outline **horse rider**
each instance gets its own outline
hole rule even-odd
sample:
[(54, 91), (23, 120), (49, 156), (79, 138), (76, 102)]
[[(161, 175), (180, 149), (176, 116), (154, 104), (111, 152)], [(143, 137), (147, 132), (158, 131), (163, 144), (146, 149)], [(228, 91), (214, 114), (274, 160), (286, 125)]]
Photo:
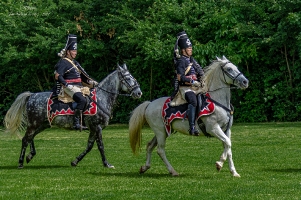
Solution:
[(55, 66), (55, 78), (57, 82), (57, 88), (56, 93), (57, 95), (61, 92), (68, 94), (77, 104), (75, 108), (74, 121), (73, 128), (77, 130), (87, 130), (88, 128), (82, 125), (82, 113), (86, 104), (86, 99), (81, 91), (82, 86), (83, 88), (83, 83), (89, 85), (87, 86), (93, 87), (97, 85), (98, 83), (89, 77), (89, 76), (85, 71), (75, 59), (77, 55), (77, 36), (69, 33), (65, 47), (62, 51), (58, 54), (61, 58)]
[[(205, 74), (202, 68), (192, 56), (192, 44), (185, 31), (183, 31), (177, 34), (177, 40), (174, 49), (174, 62), (176, 69), (175, 84), (175, 88), (174, 95), (179, 91), (184, 99), (188, 102), (187, 114), (190, 128), (189, 129), (189, 133), (192, 135), (197, 136), (201, 133), (199, 131), (195, 126), (195, 119), (197, 103), (197, 99), (196, 94), (193, 88), (201, 87), (201, 83), (198, 80)], [(179, 53), (178, 46), (180, 49), (180, 55)], [(173, 99), (173, 94), (172, 97)]]

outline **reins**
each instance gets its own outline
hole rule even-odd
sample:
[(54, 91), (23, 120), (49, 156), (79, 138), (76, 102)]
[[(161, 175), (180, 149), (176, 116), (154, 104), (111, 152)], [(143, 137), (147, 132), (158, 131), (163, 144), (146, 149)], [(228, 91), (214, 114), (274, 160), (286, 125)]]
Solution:
[(98, 87), (98, 89), (99, 89), (110, 94), (118, 95), (125, 96), (131, 96), (131, 94), (126, 94), (118, 93), (117, 91), (117, 93), (105, 90), (105, 89)]
[(236, 86), (234, 87), (221, 87), (214, 90), (209, 90), (206, 92), (214, 92), (218, 90), (226, 88), (235, 89), (240, 89)]
[[(118, 92), (112, 92), (104, 89), (98, 86), (97, 85), (97, 89), (99, 89), (110, 94), (116, 95), (127, 96), (132, 96), (133, 91), (138, 88), (139, 88), (139, 85), (137, 81), (136, 82), (134, 86), (131, 86), (126, 80), (122, 73), (118, 70), (118, 76), (120, 81), (129, 89), (130, 93), (131, 94), (122, 94)], [(91, 101), (95, 103), (98, 107), (100, 109), (107, 115), (111, 118), (111, 114), (109, 112), (108, 113), (104, 107), (94, 100), (89, 96), (88, 96)], [(135, 80), (135, 78), (130, 75), (132, 74), (129, 74), (130, 77)]]
[(234, 108), (234, 107), (230, 104), (230, 108), (231, 106), (233, 109), (230, 109), (225, 106), (222, 104), (216, 101), (210, 97), (206, 96), (203, 97), (207, 98), (214, 103), (222, 108), (227, 111), (228, 111), (232, 116), (234, 112)]
[[(233, 119), (234, 109), (233, 105), (230, 102), (230, 108), (227, 107), (215, 100), (205, 95), (203, 96), (208, 99), (218, 106), (222, 108), (230, 114), (228, 123), (225, 131), (223, 132), (227, 135), (226, 133), (228, 132), (230, 128), (230, 124), (231, 124)], [(222, 68), (223, 76), (226, 83), (225, 73), (230, 79), (234, 80), (233, 81), (233, 85), (235, 81), (242, 73), (240, 73), (234, 77), (226, 71), (225, 72), (224, 67), (231, 62), (227, 62), (222, 65), (221, 66), (221, 70)], [(218, 90), (227, 88), (232, 89), (238, 89), (238, 87), (220, 87), (222, 88), (218, 88), (211, 91), (206, 91), (209, 92), (214, 92)]]
[[(126, 80), (124, 75), (123, 77), (123, 74), (118, 71), (118, 76), (120, 81), (129, 89), (130, 93), (131, 94), (124, 94), (117, 92), (117, 93), (109, 91), (106, 90), (100, 87), (96, 87), (99, 88), (101, 90), (110, 94), (124, 96), (132, 96), (132, 92), (136, 89), (139, 88), (139, 85), (137, 81), (136, 84), (133, 86), (131, 86)], [(133, 77), (129, 74), (129, 77), (130, 75), (132, 79), (136, 79)]]

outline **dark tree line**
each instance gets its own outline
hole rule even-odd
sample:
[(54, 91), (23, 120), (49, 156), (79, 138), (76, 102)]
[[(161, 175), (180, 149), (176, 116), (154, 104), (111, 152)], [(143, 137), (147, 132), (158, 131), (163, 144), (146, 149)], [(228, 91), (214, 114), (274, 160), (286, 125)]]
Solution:
[(40, 0), (24, 1), (5, 0), (0, 2), (0, 74), (1, 78), (0, 101), (0, 120), (2, 120), (6, 112), (18, 94), (24, 91), (38, 92), (50, 90), (54, 84), (53, 74), (54, 66), (58, 60), (57, 54), (64, 46), (67, 33), (78, 34), (78, 59), (82, 65), (91, 76), (100, 81), (116, 68), (116, 64), (126, 62), (128, 67), (135, 78), (139, 81), (144, 95), (140, 100), (134, 100), (121, 96), (112, 122), (119, 123), (127, 123), (129, 116), (129, 111), (145, 100), (150, 100), (171, 94), (174, 69), (172, 58), (176, 34), (184, 29), (188, 33), (194, 47), (194, 57), (204, 66), (208, 65), (215, 57), (224, 55), (236, 65), (250, 79), (250, 86), (246, 91), (232, 90), (232, 102), (235, 108), (235, 122), (299, 121), (301, 117), (301, 70), (300, 66), (301, 48), (301, 2), (297, 0), (201, 0), (197, 1), (187, 0), (132, 0), (120, 1), (110, 0), (104, 1), (82, 0)]

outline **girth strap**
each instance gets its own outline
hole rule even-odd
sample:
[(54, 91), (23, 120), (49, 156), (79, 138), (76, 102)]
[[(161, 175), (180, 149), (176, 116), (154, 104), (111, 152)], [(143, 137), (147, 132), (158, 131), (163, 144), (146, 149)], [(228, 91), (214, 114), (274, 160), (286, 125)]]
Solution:
[[(218, 102), (211, 98), (207, 96), (204, 97), (207, 98), (214, 103), (222, 108), (227, 111), (232, 115), (233, 115), (234, 111), (234, 109), (230, 109)], [(231, 107), (232, 108), (233, 108), (232, 104)]]

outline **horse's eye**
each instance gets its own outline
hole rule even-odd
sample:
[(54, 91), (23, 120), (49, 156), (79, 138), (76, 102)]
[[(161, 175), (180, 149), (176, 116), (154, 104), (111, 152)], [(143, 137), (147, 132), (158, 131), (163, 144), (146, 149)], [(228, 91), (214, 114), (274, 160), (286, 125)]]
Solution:
[(232, 68), (227, 68), (227, 70), (229, 73), (233, 71)]

